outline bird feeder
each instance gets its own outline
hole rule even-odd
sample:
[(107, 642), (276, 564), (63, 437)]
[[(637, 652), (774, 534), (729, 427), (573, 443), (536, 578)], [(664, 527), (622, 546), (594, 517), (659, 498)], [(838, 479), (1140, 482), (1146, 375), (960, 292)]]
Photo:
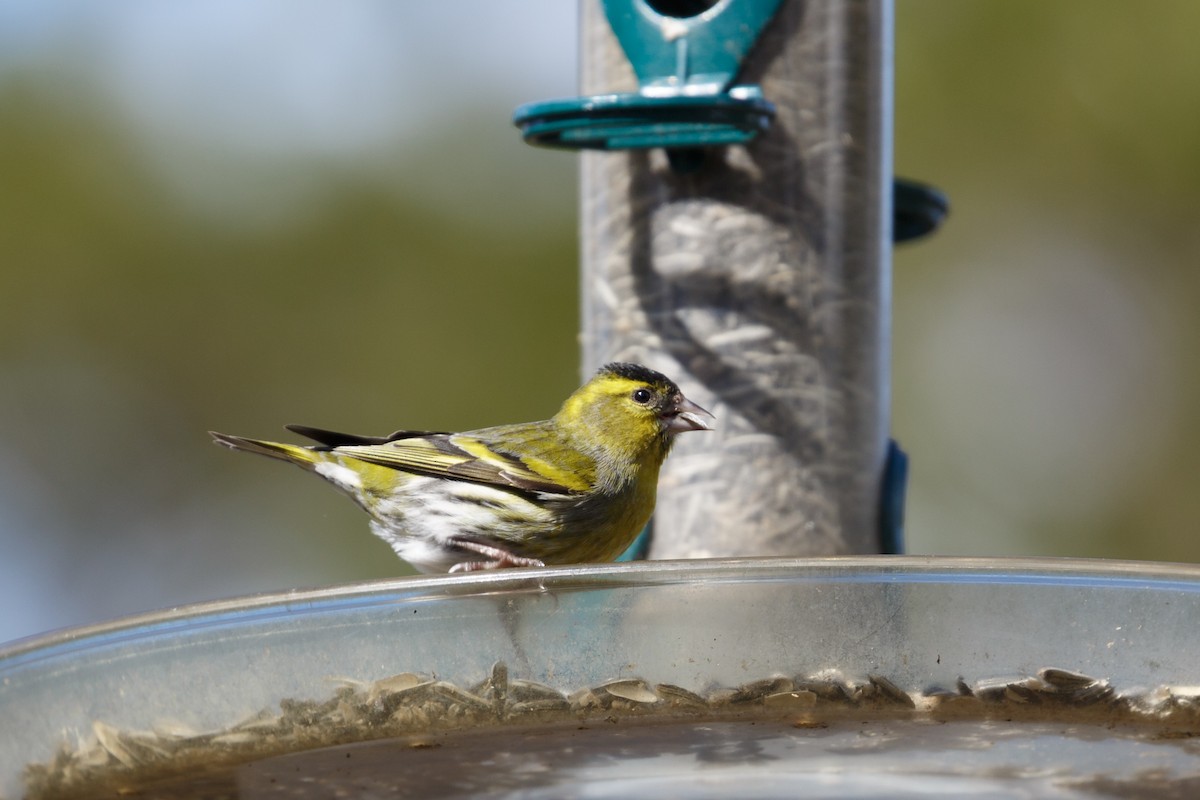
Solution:
[(187, 798), (337, 797), (588, 797), (971, 796), (1189, 796), (1200, 778), (1200, 754), (1192, 744), (1200, 726), (1200, 568), (1112, 562), (927, 558), (911, 556), (658, 562), (417, 578), (205, 604), (52, 635), (0, 650), (0, 798), (60, 798), (116, 796)]

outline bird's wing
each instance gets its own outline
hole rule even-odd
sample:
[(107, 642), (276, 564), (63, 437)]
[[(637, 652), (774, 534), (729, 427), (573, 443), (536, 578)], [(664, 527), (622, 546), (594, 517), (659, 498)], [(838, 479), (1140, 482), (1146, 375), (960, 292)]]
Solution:
[(574, 494), (588, 491), (591, 487), (587, 479), (567, 470), (555, 468), (542, 459), (528, 456), (524, 459), (514, 454), (502, 451), (488, 441), (469, 434), (420, 434), (413, 432), (397, 432), (404, 435), (379, 443), (338, 445), (333, 450), (338, 454), (381, 466), (427, 475), (501, 486), (537, 493)]
[(344, 433), (306, 426), (298, 425), (285, 425), (286, 429), (317, 442), (327, 448), (333, 448), (350, 445), (378, 445), (405, 438), (435, 436), (446, 432), (417, 431), (399, 430), (385, 436), (366, 436)]

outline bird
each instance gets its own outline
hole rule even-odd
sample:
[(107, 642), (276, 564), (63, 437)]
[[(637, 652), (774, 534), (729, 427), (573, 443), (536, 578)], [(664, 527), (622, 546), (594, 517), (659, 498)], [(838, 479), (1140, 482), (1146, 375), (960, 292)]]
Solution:
[(464, 432), (400, 430), (383, 437), (353, 435), (293, 424), (285, 428), (317, 443), (299, 446), (209, 431), (217, 444), (293, 463), (324, 478), (368, 512), (372, 532), (389, 544), (398, 556), (423, 573), (466, 572), (488, 569), (614, 561), (635, 539), (654, 511), (660, 468), (679, 433), (714, 429), (714, 415), (685, 397), (676, 384), (661, 373), (640, 364), (613, 361), (568, 397), (554, 417), (543, 421), (502, 425)]

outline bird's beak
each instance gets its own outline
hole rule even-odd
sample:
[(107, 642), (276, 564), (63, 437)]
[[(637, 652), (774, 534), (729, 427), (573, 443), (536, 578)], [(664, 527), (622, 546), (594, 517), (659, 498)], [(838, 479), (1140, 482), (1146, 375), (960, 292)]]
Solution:
[(709, 412), (680, 394), (664, 416), (667, 432), (674, 433), (696, 430), (712, 430), (715, 422), (715, 417)]

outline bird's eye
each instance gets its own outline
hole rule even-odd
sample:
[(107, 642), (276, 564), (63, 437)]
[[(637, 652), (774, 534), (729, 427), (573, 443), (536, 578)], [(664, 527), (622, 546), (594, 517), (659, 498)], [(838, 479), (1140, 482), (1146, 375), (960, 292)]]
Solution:
[(638, 388), (632, 394), (632, 399), (636, 402), (643, 405), (649, 403), (653, 395), (648, 389), (642, 388)]

